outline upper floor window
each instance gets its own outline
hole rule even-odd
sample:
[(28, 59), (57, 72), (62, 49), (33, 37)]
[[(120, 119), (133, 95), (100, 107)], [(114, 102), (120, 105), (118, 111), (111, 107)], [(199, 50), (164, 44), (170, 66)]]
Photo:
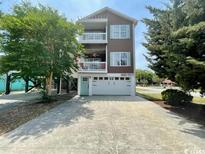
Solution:
[(110, 25), (110, 38), (113, 39), (129, 39), (130, 37), (130, 25)]
[(110, 55), (110, 66), (129, 66), (131, 65), (130, 58), (130, 52), (111, 52)]

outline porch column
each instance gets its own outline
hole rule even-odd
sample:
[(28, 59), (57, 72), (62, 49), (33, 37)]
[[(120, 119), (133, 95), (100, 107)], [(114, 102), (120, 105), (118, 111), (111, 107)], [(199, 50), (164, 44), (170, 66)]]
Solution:
[(92, 77), (89, 77), (89, 96), (92, 96)]
[(66, 93), (70, 93), (70, 82), (71, 78), (70, 77), (66, 77)]
[(58, 77), (57, 80), (57, 94), (60, 94), (60, 77)]
[(78, 94), (80, 97), (80, 93), (81, 81), (81, 76), (78, 76), (78, 80), (77, 83), (78, 81), (77, 90)]
[(59, 94), (61, 94), (62, 90), (62, 78), (60, 76), (59, 87)]
[(131, 96), (135, 96), (136, 94), (136, 84), (135, 75), (134, 75), (132, 76), (131, 77)]
[(108, 49), (106, 44), (106, 72), (108, 72), (108, 62), (109, 64), (108, 59)]

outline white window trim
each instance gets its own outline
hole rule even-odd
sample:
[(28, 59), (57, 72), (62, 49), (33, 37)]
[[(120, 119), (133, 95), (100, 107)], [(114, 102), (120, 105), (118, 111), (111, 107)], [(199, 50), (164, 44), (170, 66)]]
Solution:
[[(110, 39), (130, 39), (130, 25), (128, 24), (121, 24), (117, 25), (110, 25)], [(122, 35), (122, 26), (127, 26), (126, 30), (125, 33), (126, 31), (126, 35), (124, 38)], [(118, 32), (118, 36), (116, 36), (114, 35), (116, 31)]]
[[(131, 53), (127, 51), (118, 51), (120, 52), (116, 51), (114, 52), (110, 52), (110, 67), (127, 67), (131, 66)], [(111, 54), (114, 53), (119, 53), (120, 55), (120, 59), (122, 59), (122, 54), (125, 53), (127, 54), (127, 65), (120, 65), (122, 64), (118, 65), (115, 65), (115, 60), (114, 59), (115, 57)], [(111, 60), (112, 58), (112, 62)], [(112, 56), (114, 57), (111, 57)]]

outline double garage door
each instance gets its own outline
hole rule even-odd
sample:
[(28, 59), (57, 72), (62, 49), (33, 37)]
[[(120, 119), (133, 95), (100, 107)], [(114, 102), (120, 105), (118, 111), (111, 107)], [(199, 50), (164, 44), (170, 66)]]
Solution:
[(92, 82), (92, 94), (95, 95), (130, 95), (131, 93), (131, 78), (129, 77), (93, 77)]

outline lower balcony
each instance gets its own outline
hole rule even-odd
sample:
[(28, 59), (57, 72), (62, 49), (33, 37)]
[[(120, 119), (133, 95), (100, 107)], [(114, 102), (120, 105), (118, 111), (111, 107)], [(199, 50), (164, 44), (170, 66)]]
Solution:
[(99, 72), (103, 73), (106, 73), (107, 69), (106, 68), (106, 62), (80, 62), (79, 65), (79, 72), (92, 72), (101, 73)]

